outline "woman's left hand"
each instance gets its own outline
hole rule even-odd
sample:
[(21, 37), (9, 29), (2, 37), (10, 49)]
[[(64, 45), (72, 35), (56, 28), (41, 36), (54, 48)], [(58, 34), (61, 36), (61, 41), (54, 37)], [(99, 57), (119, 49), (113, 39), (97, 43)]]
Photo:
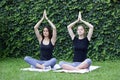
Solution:
[(47, 14), (45, 9), (44, 11), (44, 16), (47, 21), (48, 19)]
[(78, 17), (81, 22), (82, 20), (82, 18), (81, 13), (80, 11)]

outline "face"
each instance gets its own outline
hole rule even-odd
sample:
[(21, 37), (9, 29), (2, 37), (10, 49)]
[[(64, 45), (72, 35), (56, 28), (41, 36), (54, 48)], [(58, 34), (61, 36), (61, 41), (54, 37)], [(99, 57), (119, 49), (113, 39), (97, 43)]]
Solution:
[(49, 32), (47, 28), (44, 28), (43, 31), (43, 35), (44, 37), (48, 37), (49, 36)]
[(77, 34), (80, 36), (84, 36), (85, 32), (84, 28), (82, 27), (84, 26), (78, 26), (77, 30)]

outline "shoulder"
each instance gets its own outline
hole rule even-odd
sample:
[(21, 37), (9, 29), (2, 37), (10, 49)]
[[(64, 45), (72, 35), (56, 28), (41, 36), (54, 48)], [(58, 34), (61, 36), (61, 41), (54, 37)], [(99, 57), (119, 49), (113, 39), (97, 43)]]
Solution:
[(72, 41), (74, 41), (78, 40), (78, 37), (75, 36)]
[(88, 38), (89, 37), (85, 37), (85, 42), (89, 43), (90, 42)]
[(76, 35), (75, 37), (74, 35), (73, 40), (77, 39)]

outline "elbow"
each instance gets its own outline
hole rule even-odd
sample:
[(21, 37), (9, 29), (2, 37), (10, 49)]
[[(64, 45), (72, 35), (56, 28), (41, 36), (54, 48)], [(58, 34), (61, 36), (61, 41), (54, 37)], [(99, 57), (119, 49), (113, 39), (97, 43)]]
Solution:
[(93, 28), (94, 28), (93, 24), (92, 27)]
[(94, 26), (92, 24), (90, 28), (94, 29)]
[(34, 28), (34, 29), (38, 29), (35, 25)]
[(54, 29), (56, 29), (55, 25), (53, 28)]
[(94, 26), (91, 26), (90, 29), (93, 30), (94, 30)]
[(70, 30), (73, 28), (71, 26), (67, 26), (67, 29)]
[(36, 29), (35, 25), (34, 28), (35, 29)]
[(56, 27), (53, 27), (53, 30), (56, 30)]
[(54, 31), (56, 31), (55, 27), (53, 30)]
[(70, 25), (67, 26), (68, 29), (72, 28), (74, 26), (70, 24)]
[(36, 27), (34, 27), (34, 30), (36, 30)]
[(91, 27), (94, 29), (94, 26)]
[(71, 28), (69, 27), (71, 26), (67, 26), (67, 29)]

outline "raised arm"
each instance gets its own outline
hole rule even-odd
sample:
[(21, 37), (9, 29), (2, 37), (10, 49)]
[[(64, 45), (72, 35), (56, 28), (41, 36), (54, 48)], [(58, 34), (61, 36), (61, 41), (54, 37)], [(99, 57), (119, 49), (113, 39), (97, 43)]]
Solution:
[(72, 28), (75, 24), (79, 22), (79, 17), (78, 19), (67, 26), (68, 31), (70, 36), (72, 40), (74, 39), (75, 35), (72, 29)]
[(48, 19), (46, 12), (46, 10), (44, 10), (44, 14), (45, 18), (48, 22), (52, 28), (53, 32), (52, 30), (52, 36), (51, 41), (53, 45), (55, 45), (56, 39), (57, 34), (55, 25)]
[(44, 13), (43, 16), (41, 19), (42, 20), (39, 20), (37, 24), (34, 26), (34, 30), (37, 38), (40, 44), (42, 39), (42, 38), (41, 34), (40, 34), (38, 29), (44, 18)]
[(88, 22), (87, 22), (83, 20), (82, 21), (81, 12), (79, 12), (79, 18), (81, 22), (82, 22), (89, 27), (89, 30), (87, 36), (88, 40), (90, 41), (93, 33), (93, 29), (94, 29), (93, 25)]

